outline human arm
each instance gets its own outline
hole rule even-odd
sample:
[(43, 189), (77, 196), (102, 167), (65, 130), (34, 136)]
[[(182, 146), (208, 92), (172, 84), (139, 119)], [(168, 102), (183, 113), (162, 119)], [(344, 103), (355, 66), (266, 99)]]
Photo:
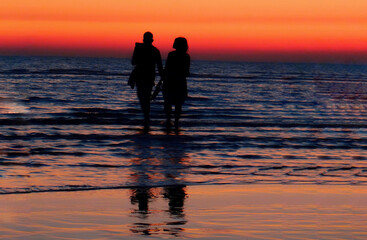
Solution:
[(158, 49), (157, 51), (157, 55), (156, 62), (159, 74), (162, 77), (164, 77), (164, 72), (162, 62), (161, 55)]
[(185, 72), (186, 76), (187, 78), (190, 74), (190, 68), (191, 62), (190, 55), (187, 54), (186, 65), (186, 74)]

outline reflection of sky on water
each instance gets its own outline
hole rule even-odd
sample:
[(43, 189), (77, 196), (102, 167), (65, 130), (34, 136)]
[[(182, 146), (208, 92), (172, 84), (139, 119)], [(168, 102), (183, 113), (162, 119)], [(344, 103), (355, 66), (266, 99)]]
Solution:
[(193, 62), (189, 85), (189, 97), (185, 103), (180, 132), (166, 133), (164, 126), (163, 100), (161, 94), (152, 105), (151, 128), (147, 135), (141, 131), (141, 114), (135, 92), (125, 85), (132, 67), (129, 60), (117, 59), (23, 58), (4, 58), (0, 75), (0, 108), (0, 192), (7, 193), (135, 187), (151, 188), (173, 184), (194, 185), (200, 184), (283, 183), (367, 184), (367, 155), (365, 97), (367, 74), (365, 66), (357, 65), (281, 64), (212, 62)]
[[(1, 59), (4, 67), (0, 72), (0, 191), (13, 199), (19, 192), (46, 192), (43, 201), (47, 203), (59, 191), (74, 191), (79, 196), (85, 196), (85, 203), (81, 207), (90, 209), (84, 214), (68, 215), (68, 205), (60, 201), (52, 207), (64, 206), (53, 215), (55, 222), (46, 221), (35, 211), (33, 220), (41, 219), (46, 226), (60, 222), (65, 226), (74, 221), (83, 225), (78, 231), (95, 228), (94, 221), (104, 222), (114, 218), (118, 224), (107, 226), (108, 234), (121, 233), (125, 236), (143, 237), (150, 234), (171, 234), (168, 236), (225, 236), (228, 229), (236, 229), (240, 239), (254, 236), (269, 237), (259, 231), (259, 225), (273, 227), (272, 222), (290, 231), (302, 227), (307, 234), (307, 225), (284, 219), (276, 200), (277, 192), (276, 184), (286, 184), (299, 194), (309, 186), (324, 184), (330, 186), (367, 184), (367, 171), (366, 86), (367, 74), (365, 66), (353, 65), (279, 64), (211, 62), (192, 62), (192, 76), (188, 79), (189, 97), (184, 106), (180, 132), (166, 132), (164, 126), (163, 99), (160, 95), (152, 105), (151, 127), (148, 133), (141, 131), (141, 114), (135, 92), (125, 85), (132, 67), (129, 60), (109, 59), (20, 58)], [(294, 216), (288, 211), (288, 202), (282, 205), (287, 215), (296, 220), (306, 212), (320, 232), (328, 221), (319, 221), (319, 212), (326, 213), (324, 220), (334, 221), (328, 227), (336, 231), (347, 207), (341, 204), (330, 207), (328, 203), (318, 208), (303, 205)], [(93, 191), (91, 196), (82, 195), (78, 190), (110, 189), (127, 188), (117, 199), (104, 195), (104, 191)], [(244, 184), (246, 191), (237, 189), (224, 194), (219, 193), (222, 184)], [(355, 214), (353, 225), (358, 229), (364, 216)], [(235, 203), (230, 209), (214, 209), (214, 203), (227, 205)], [(260, 193), (249, 198), (247, 190), (258, 187)], [(90, 203), (94, 195), (101, 197), (103, 204)], [(20, 226), (28, 228), (30, 220), (22, 217)], [(268, 183), (273, 184), (269, 194), (261, 195)], [(238, 192), (244, 198), (228, 199), (228, 195)], [(197, 230), (204, 227), (215, 229), (212, 234)], [(113, 199), (115, 205), (105, 214), (110, 205), (104, 203)], [(265, 215), (275, 219), (269, 222), (266, 218), (258, 220)], [(98, 212), (98, 207), (102, 210), (91, 217), (91, 209)], [(42, 206), (38, 197), (34, 207)], [(334, 212), (339, 211), (341, 218), (335, 218)], [(303, 198), (297, 198), (293, 210)], [(195, 207), (189, 204), (194, 197)], [(192, 185), (206, 185), (197, 188)], [(227, 228), (217, 230), (216, 226)]]
[[(0, 231), (5, 239), (56, 239), (61, 238), (84, 239), (128, 239), (165, 238), (176, 237), (194, 239), (279, 239), (365, 239), (367, 235), (365, 220), (367, 216), (367, 208), (365, 203), (367, 199), (367, 192), (364, 186), (332, 185), (283, 185), (279, 184), (235, 185), (225, 185), (188, 186), (183, 189), (185, 193), (184, 206), (181, 213), (170, 214), (169, 200), (164, 198), (166, 191), (161, 188), (150, 188), (151, 192), (158, 197), (149, 202), (149, 211), (145, 218), (140, 218), (141, 214), (135, 212), (137, 205), (131, 205), (131, 190), (106, 190), (74, 192), (51, 192), (38, 194), (17, 194), (0, 196)], [(176, 197), (183, 199), (181, 195)]]
[(23, 114), (30, 113), (30, 109), (24, 104), (23, 104), (15, 99), (10, 98), (2, 96), (0, 96), (0, 114)]

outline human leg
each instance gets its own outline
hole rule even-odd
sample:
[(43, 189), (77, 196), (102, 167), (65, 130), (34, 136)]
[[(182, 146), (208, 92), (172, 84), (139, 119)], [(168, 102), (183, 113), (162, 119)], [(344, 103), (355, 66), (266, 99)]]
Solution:
[(140, 104), (144, 117), (144, 126), (147, 127), (149, 126), (150, 116), (150, 98), (152, 87), (150, 86), (141, 86), (137, 85), (137, 93)]
[(171, 120), (172, 104), (166, 99), (165, 98), (164, 105), (164, 111), (166, 115), (166, 125), (170, 125)]
[(175, 118), (175, 127), (178, 128), (178, 124), (182, 110), (182, 104), (176, 104), (175, 107), (175, 114), (174, 112)]

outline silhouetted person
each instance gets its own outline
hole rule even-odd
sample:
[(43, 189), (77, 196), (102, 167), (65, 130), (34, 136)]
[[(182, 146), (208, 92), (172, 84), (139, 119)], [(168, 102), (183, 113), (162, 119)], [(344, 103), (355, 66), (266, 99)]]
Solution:
[(140, 213), (141, 217), (141, 218), (145, 218), (148, 213), (149, 207), (149, 201), (152, 197), (151, 189), (146, 187), (142, 187), (140, 188), (136, 188), (132, 189), (132, 193), (130, 199), (132, 204), (138, 204), (138, 213)]
[(163, 71), (162, 62), (160, 53), (158, 49), (152, 45), (153, 41), (153, 34), (149, 32), (145, 32), (143, 39), (143, 43), (136, 43), (132, 59), (132, 64), (134, 65), (137, 72), (136, 87), (137, 85), (137, 94), (144, 116), (144, 127), (147, 128), (149, 127), (150, 103), (150, 99), (153, 85), (154, 87), (155, 73), (156, 65), (160, 74), (162, 77)]
[(185, 185), (174, 185), (170, 186), (164, 187), (164, 195), (163, 193), (164, 198), (168, 199), (169, 201), (168, 206), (169, 204), (169, 212), (172, 216), (179, 217), (184, 217), (184, 202), (187, 196)]
[[(138, 205), (138, 209), (133, 211), (133, 215), (143, 220), (148, 219), (148, 215), (150, 214), (149, 209), (149, 202), (153, 197), (153, 195), (151, 191), (151, 188), (147, 187), (143, 187), (139, 188), (140, 187), (131, 189), (131, 195), (130, 200), (132, 205)], [(131, 232), (144, 235), (151, 235), (152, 229), (151, 225), (146, 223), (139, 222), (134, 224), (130, 230)]]
[(189, 75), (190, 61), (190, 57), (187, 53), (188, 48), (187, 39), (180, 37), (175, 39), (173, 46), (176, 50), (169, 53), (167, 59), (165, 68), (165, 72), (166, 76), (163, 82), (164, 109), (166, 115), (167, 121), (166, 123), (169, 128), (171, 120), (172, 105), (175, 105), (175, 110), (174, 114), (175, 120), (175, 128), (178, 129), (178, 123), (182, 110), (182, 106), (185, 101), (187, 97), (187, 83), (186, 79)]

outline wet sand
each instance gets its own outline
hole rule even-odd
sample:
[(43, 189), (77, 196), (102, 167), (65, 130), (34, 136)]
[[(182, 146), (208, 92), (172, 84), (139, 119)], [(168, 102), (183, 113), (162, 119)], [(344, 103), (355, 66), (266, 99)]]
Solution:
[(0, 235), (2, 239), (138, 239), (161, 238), (220, 239), (367, 239), (367, 231), (365, 227), (367, 217), (367, 188), (363, 186), (339, 185), (232, 185), (180, 186), (160, 188), (121, 189), (74, 192), (53, 192), (4, 195), (0, 195)]

